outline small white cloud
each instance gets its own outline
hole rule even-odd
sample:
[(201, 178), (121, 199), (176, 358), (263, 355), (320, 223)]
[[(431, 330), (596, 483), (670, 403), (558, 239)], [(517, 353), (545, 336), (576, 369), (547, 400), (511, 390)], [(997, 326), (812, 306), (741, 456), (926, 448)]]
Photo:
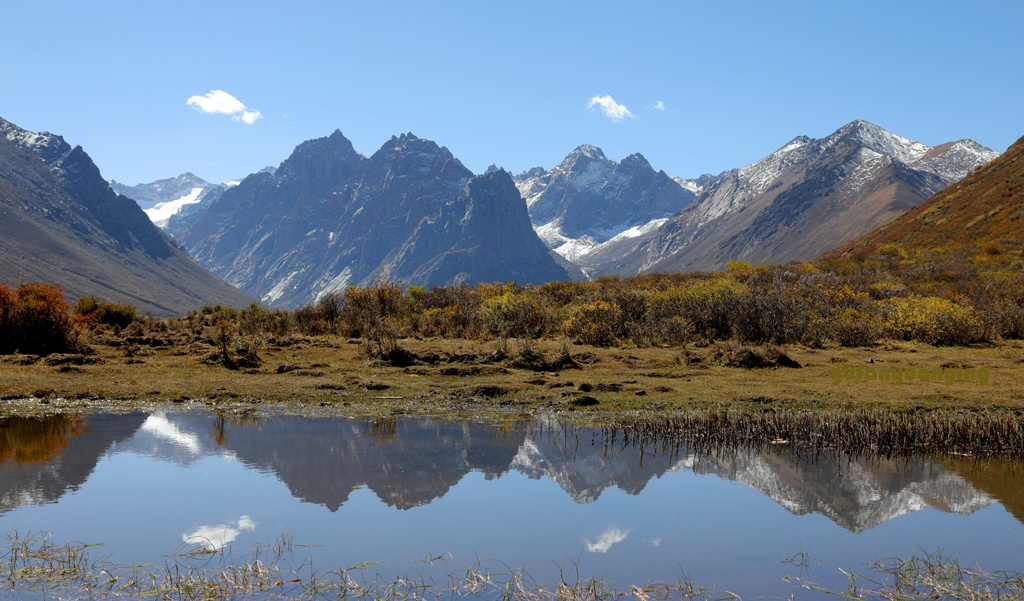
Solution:
[(632, 530), (623, 530), (615, 526), (609, 526), (606, 530), (599, 535), (596, 541), (592, 541), (586, 537), (583, 541), (586, 550), (590, 552), (601, 553), (606, 553), (613, 545), (623, 541), (631, 534)]
[(241, 115), (235, 115), (231, 118), (236, 121), (240, 120), (250, 125), (256, 121), (262, 118), (261, 112), (257, 110), (244, 110)]
[(666, 108), (663, 102), (663, 101), (660, 100), (656, 102), (656, 103), (652, 108), (661, 112), (665, 112)]
[(203, 96), (197, 95), (188, 98), (186, 104), (205, 114), (219, 114), (230, 115), (233, 121), (241, 121), (250, 125), (263, 117), (260, 111), (248, 108), (245, 104), (230, 94), (221, 90), (213, 90)]
[(626, 118), (634, 119), (638, 118), (626, 106), (618, 103), (609, 95), (603, 96), (595, 96), (591, 98), (587, 104), (587, 108), (592, 111), (596, 108), (602, 112), (603, 114), (614, 122), (619, 122)]

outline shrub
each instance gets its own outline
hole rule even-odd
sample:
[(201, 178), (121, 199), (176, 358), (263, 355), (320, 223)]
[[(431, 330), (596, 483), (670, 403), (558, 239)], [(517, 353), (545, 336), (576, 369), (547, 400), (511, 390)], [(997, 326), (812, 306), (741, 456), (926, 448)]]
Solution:
[[(681, 331), (675, 326), (681, 322), (691, 324), (686, 329), (702, 338), (706, 342), (721, 338), (728, 338), (731, 333), (731, 322), (744, 286), (730, 279), (720, 278), (711, 278), (696, 281), (667, 289), (653, 296), (650, 311), (660, 325), (672, 325), (671, 331), (677, 335)], [(677, 343), (686, 341), (669, 339), (665, 342)]]
[(884, 315), (889, 335), (895, 338), (907, 340), (916, 340), (937, 345), (957, 345), (968, 344), (982, 338), (982, 328), (974, 309), (962, 297), (953, 300), (930, 296), (909, 296), (907, 297), (890, 299), (885, 306)]
[(621, 316), (621, 311), (617, 305), (603, 301), (598, 300), (591, 303), (576, 306), (570, 311), (570, 315), (565, 324), (566, 334), (581, 343), (596, 346), (609, 346), (615, 342), (614, 328)]
[(526, 290), (518, 289), (510, 284), (506, 284), (500, 293), (489, 297), (481, 304), (480, 315), (490, 332), (502, 339), (512, 337), (522, 339), (536, 339), (543, 335), (549, 327), (550, 317), (544, 308), (540, 298)]
[(0, 353), (20, 352), (43, 355), (76, 350), (78, 345), (78, 332), (69, 313), (70, 305), (64, 300), (63, 289), (57, 286), (43, 283), (20, 284), (15, 291), (0, 285)]
[(399, 324), (398, 318), (403, 306), (402, 285), (385, 280), (379, 280), (365, 288), (348, 287), (344, 293), (345, 307), (343, 318), (350, 325), (350, 330), (358, 332), (365, 340), (367, 353), (377, 352), (380, 356), (387, 355), (398, 348)]
[(136, 308), (130, 305), (117, 303), (112, 303), (97, 299), (95, 296), (86, 296), (78, 299), (73, 310), (73, 314), (83, 316), (91, 323), (101, 325), (108, 325), (119, 328), (125, 328), (137, 319)]

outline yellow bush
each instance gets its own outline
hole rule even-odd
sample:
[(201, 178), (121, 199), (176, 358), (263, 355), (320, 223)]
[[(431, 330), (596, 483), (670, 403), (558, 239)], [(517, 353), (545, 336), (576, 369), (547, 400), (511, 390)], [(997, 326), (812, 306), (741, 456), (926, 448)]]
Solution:
[(571, 311), (565, 323), (566, 334), (581, 343), (597, 346), (607, 346), (615, 342), (614, 328), (622, 315), (618, 305), (598, 300), (591, 303), (576, 306)]
[(953, 300), (931, 296), (912, 296), (888, 299), (884, 310), (885, 324), (890, 336), (907, 340), (917, 340), (931, 344), (942, 345), (968, 344), (981, 338), (982, 331), (980, 322), (974, 308), (963, 299), (958, 297)]

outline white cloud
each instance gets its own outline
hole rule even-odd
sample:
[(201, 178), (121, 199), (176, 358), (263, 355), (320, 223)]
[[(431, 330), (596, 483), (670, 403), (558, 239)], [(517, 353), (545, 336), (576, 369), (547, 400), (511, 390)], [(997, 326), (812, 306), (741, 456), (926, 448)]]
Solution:
[(663, 101), (660, 100), (656, 102), (656, 103), (652, 108), (661, 112), (665, 112), (666, 108), (663, 102)]
[(222, 90), (213, 90), (203, 96), (195, 95), (189, 98), (186, 103), (190, 106), (201, 112), (209, 114), (219, 114), (230, 115), (233, 121), (241, 121), (250, 125), (263, 117), (260, 111), (248, 108), (245, 104), (230, 94)]
[(596, 108), (600, 110), (603, 114), (614, 122), (619, 122), (626, 118), (634, 119), (637, 118), (626, 106), (618, 103), (609, 95), (603, 96), (595, 96), (591, 98), (587, 104), (587, 108), (592, 111)]
[(610, 526), (598, 536), (597, 541), (591, 541), (588, 537), (583, 540), (584, 545), (587, 551), (598, 553), (606, 553), (613, 545), (623, 541), (631, 534), (632, 530), (622, 530), (615, 526)]

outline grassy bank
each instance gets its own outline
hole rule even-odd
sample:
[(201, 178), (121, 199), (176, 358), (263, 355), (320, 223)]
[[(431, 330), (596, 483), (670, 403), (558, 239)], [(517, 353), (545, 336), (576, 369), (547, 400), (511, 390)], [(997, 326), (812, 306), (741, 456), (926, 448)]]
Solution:
[(653, 424), (682, 436), (699, 433), (713, 442), (757, 444), (780, 440), (817, 445), (842, 434), (852, 448), (868, 445), (967, 452), (1021, 452), (1024, 426), (1024, 352), (1019, 341), (963, 347), (936, 347), (904, 341), (869, 347), (808, 348), (796, 345), (746, 345), (730, 341), (685, 348), (568, 346), (558, 341), (511, 342), (499, 353), (496, 341), (433, 339), (399, 340), (399, 350), (384, 357), (367, 355), (363, 341), (330, 336), (294, 336), (265, 340), (250, 365), (226, 367), (220, 344), (171, 335), (137, 339), (121, 334), (99, 333), (90, 340), (91, 355), (59, 354), (42, 357), (18, 354), (0, 357), (0, 417), (93, 408), (129, 408), (157, 403), (197, 403), (217, 408), (271, 405), (300, 412), (317, 411), (356, 416), (422, 415), (451, 417), (526, 416), (542, 412), (567, 412), (584, 422)]

